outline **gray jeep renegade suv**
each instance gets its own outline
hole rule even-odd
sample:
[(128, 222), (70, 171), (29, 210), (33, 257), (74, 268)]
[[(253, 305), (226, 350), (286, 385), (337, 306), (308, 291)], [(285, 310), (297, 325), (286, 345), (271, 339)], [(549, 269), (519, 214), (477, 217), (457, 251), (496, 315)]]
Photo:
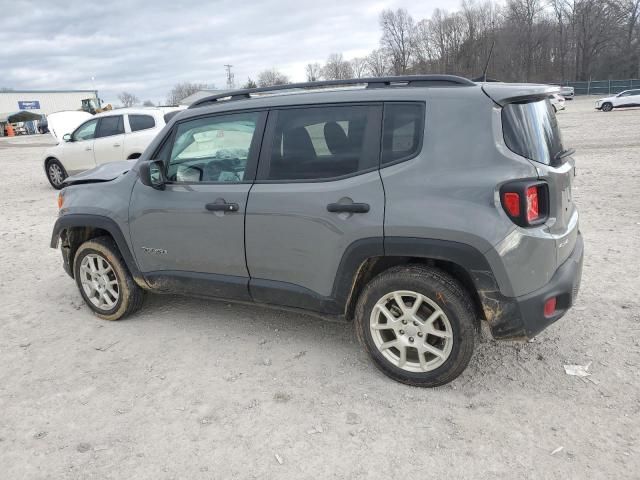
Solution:
[(486, 321), (496, 339), (521, 339), (533, 336), (568, 312), (577, 294), (581, 273), (583, 245), (571, 192), (574, 164), (570, 151), (564, 148), (549, 96), (556, 90), (547, 86), (472, 82), (461, 77), (434, 75), (319, 82), (238, 91), (205, 98), (173, 118), (137, 161), (112, 163), (68, 179), (59, 199), (60, 211), (50, 245), (61, 246), (65, 270), (75, 280), (86, 303), (101, 319), (118, 320), (139, 309), (145, 292), (176, 293), (266, 304), (353, 320), (359, 338), (378, 368), (393, 379), (416, 386), (437, 386), (457, 378), (469, 363), (479, 322)]

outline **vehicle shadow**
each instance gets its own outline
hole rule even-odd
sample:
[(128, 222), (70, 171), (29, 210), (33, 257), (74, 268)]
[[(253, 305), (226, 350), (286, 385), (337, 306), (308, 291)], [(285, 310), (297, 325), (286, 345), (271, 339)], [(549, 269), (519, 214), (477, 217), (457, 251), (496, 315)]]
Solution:
[[(256, 346), (261, 342), (276, 344), (283, 341), (294, 344), (296, 349), (332, 356), (336, 359), (329, 362), (336, 368), (342, 368), (344, 363), (338, 365), (340, 359), (348, 358), (348, 363), (357, 370), (357, 375), (364, 376), (375, 383), (392, 381), (377, 370), (358, 341), (352, 323), (331, 321), (303, 313), (288, 311), (255, 304), (240, 303), (180, 296), (151, 294), (146, 297), (144, 308), (126, 322), (161, 322), (161, 329), (178, 329), (182, 332), (189, 331), (194, 335), (212, 335), (219, 332), (231, 339), (244, 337), (249, 331), (256, 340)], [(485, 327), (476, 336), (475, 352), (467, 369), (457, 380), (438, 389), (457, 389), (464, 392), (507, 390), (512, 386), (520, 388), (525, 383), (534, 390), (546, 389), (549, 375), (560, 375), (560, 371), (550, 371), (550, 365), (562, 365), (562, 342), (553, 332), (553, 326), (550, 333), (544, 332), (539, 339), (530, 342), (522, 341), (495, 341)]]

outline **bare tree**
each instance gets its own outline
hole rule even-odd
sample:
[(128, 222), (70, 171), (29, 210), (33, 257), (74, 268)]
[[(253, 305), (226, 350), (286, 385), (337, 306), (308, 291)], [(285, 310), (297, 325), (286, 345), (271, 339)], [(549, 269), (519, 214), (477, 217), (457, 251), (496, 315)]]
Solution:
[(367, 67), (371, 75), (375, 77), (380, 77), (387, 76), (390, 72), (389, 59), (386, 53), (381, 49), (376, 49), (371, 52), (366, 58)]
[[(197, 83), (184, 82), (175, 85), (169, 93), (166, 100), (168, 105), (176, 105), (185, 98), (201, 90), (207, 89), (207, 84)], [(211, 88), (214, 88), (212, 84)]]
[(415, 32), (415, 26), (413, 18), (410, 16), (406, 9), (399, 9), (395, 11), (388, 9), (382, 12), (380, 16), (380, 25), (382, 29), (382, 34), (381, 45), (388, 51), (392, 61), (393, 70), (396, 75), (400, 75), (408, 73), (411, 59), (413, 55), (413, 44)]
[(353, 76), (352, 68), (350, 62), (344, 59), (342, 53), (332, 53), (328, 58), (326, 63), (322, 68), (322, 77), (328, 80), (351, 79)]
[(145, 100), (142, 105), (145, 107), (153, 107), (156, 105), (150, 100)]
[(362, 57), (354, 57), (350, 62), (351, 66), (352, 76), (355, 78), (361, 78), (365, 77), (369, 74), (368, 69), (367, 59)]
[(317, 81), (321, 79), (321, 64), (317, 63), (308, 63), (305, 67), (306, 78), (308, 82), (312, 82)]
[(276, 68), (271, 68), (271, 69), (263, 71), (259, 73), (257, 82), (260, 87), (266, 87), (285, 84), (290, 83), (288, 77), (280, 72)]
[(133, 94), (128, 92), (122, 91), (118, 96), (118, 98), (124, 107), (130, 107), (137, 103), (139, 103), (139, 99)]

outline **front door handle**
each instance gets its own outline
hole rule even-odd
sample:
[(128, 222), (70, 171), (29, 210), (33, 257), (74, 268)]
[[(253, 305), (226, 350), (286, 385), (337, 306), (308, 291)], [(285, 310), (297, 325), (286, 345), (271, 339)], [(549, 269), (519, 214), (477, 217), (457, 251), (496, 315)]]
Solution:
[(91, 147), (87, 147), (86, 146), (85, 151), (90, 151), (93, 149)]
[(113, 143), (113, 147), (120, 147), (120, 144), (116, 144), (118, 143), (114, 144)]
[(349, 213), (365, 213), (369, 212), (370, 208), (369, 204), (365, 203), (352, 203), (348, 204), (336, 203), (331, 203), (327, 205), (327, 211), (333, 213), (340, 213), (344, 212)]
[(208, 211), (235, 212), (239, 210), (239, 205), (236, 203), (228, 203), (209, 203), (205, 206)]

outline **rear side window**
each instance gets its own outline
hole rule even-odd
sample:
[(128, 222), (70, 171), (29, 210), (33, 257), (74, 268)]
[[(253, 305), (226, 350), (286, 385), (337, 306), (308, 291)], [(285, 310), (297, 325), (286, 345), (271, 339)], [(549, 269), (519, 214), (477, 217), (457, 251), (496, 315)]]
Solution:
[(271, 147), (268, 171), (261, 176), (268, 180), (320, 180), (344, 176), (375, 168), (378, 162), (378, 137), (380, 108), (376, 106), (360, 105), (356, 106), (334, 106), (278, 110)]
[(155, 127), (155, 121), (153, 117), (149, 115), (129, 115), (128, 118), (130, 127), (132, 132), (153, 128)]
[(96, 138), (98, 138), (116, 135), (124, 133), (123, 115), (117, 115), (115, 116), (110, 116), (101, 118), (99, 122)]
[(413, 157), (419, 152), (422, 142), (424, 127), (424, 104), (398, 103), (386, 103), (384, 109), (383, 139), (382, 156), (382, 164), (384, 165), (408, 159)]
[(548, 165), (553, 164), (557, 155), (563, 152), (562, 140), (559, 127), (550, 101), (545, 99), (531, 102), (506, 104), (502, 110), (502, 122), (504, 139), (508, 148), (515, 153), (531, 160)]

